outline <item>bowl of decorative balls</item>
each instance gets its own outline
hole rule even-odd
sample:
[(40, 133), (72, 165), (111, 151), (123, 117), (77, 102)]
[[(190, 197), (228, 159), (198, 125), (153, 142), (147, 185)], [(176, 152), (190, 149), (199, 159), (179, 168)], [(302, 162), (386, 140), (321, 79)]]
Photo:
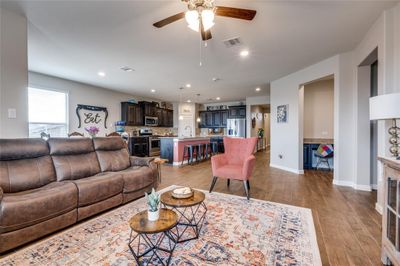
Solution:
[(183, 199), (192, 197), (193, 195), (193, 190), (189, 187), (179, 187), (181, 188), (177, 188), (172, 191), (172, 197), (179, 199)]

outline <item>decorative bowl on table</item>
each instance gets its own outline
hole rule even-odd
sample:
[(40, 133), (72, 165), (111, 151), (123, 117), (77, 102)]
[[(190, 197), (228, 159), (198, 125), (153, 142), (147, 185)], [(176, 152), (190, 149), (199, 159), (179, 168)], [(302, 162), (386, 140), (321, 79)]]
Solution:
[(188, 187), (181, 187), (173, 190), (171, 194), (172, 196), (173, 197), (179, 199), (184, 199), (192, 197), (193, 195), (194, 194), (192, 189)]

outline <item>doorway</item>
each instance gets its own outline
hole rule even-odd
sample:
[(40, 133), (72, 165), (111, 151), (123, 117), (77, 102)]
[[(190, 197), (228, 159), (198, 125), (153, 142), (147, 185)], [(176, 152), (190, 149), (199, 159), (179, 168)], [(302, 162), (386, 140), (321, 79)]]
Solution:
[(251, 116), (251, 120), (250, 137), (257, 137), (258, 141), (256, 149), (257, 152), (262, 151), (268, 151), (270, 144), (270, 104), (261, 104), (259, 105), (251, 105), (250, 108)]
[(301, 123), (299, 135), (303, 144), (303, 160), (300, 162), (304, 170), (327, 170), (333, 173), (334, 167), (334, 81), (334, 76), (330, 75), (304, 84), (300, 87), (299, 96), (300, 115)]

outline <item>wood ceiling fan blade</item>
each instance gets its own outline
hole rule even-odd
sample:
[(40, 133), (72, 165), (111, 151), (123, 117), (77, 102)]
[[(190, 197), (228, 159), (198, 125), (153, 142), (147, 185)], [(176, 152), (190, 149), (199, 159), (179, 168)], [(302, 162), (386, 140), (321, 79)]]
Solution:
[(181, 12), (181, 13), (176, 14), (167, 18), (157, 22), (152, 25), (156, 27), (159, 28), (160, 28), (176, 21), (181, 19), (185, 17), (185, 12)]
[(256, 11), (254, 10), (245, 9), (229, 7), (220, 6), (216, 6), (216, 8), (215, 15), (220, 16), (229, 17), (238, 19), (251, 20), (255, 17), (256, 13)]

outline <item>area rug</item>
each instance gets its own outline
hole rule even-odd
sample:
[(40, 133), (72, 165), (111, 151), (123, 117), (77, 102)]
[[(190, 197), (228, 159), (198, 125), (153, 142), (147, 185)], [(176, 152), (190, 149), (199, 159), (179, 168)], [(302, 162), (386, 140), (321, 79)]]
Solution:
[[(205, 192), (208, 211), (199, 239), (177, 244), (169, 265), (321, 265), (321, 263), (311, 211), (310, 209), (264, 201), (235, 196), (214, 192), (210, 194)], [(72, 227), (53, 236), (14, 253), (0, 260), (0, 265), (137, 265), (127, 246), (130, 230), (127, 220), (136, 213), (146, 209), (145, 198), (138, 200), (115, 209), (81, 224)], [(174, 187), (169, 187), (162, 191), (166, 191)]]

